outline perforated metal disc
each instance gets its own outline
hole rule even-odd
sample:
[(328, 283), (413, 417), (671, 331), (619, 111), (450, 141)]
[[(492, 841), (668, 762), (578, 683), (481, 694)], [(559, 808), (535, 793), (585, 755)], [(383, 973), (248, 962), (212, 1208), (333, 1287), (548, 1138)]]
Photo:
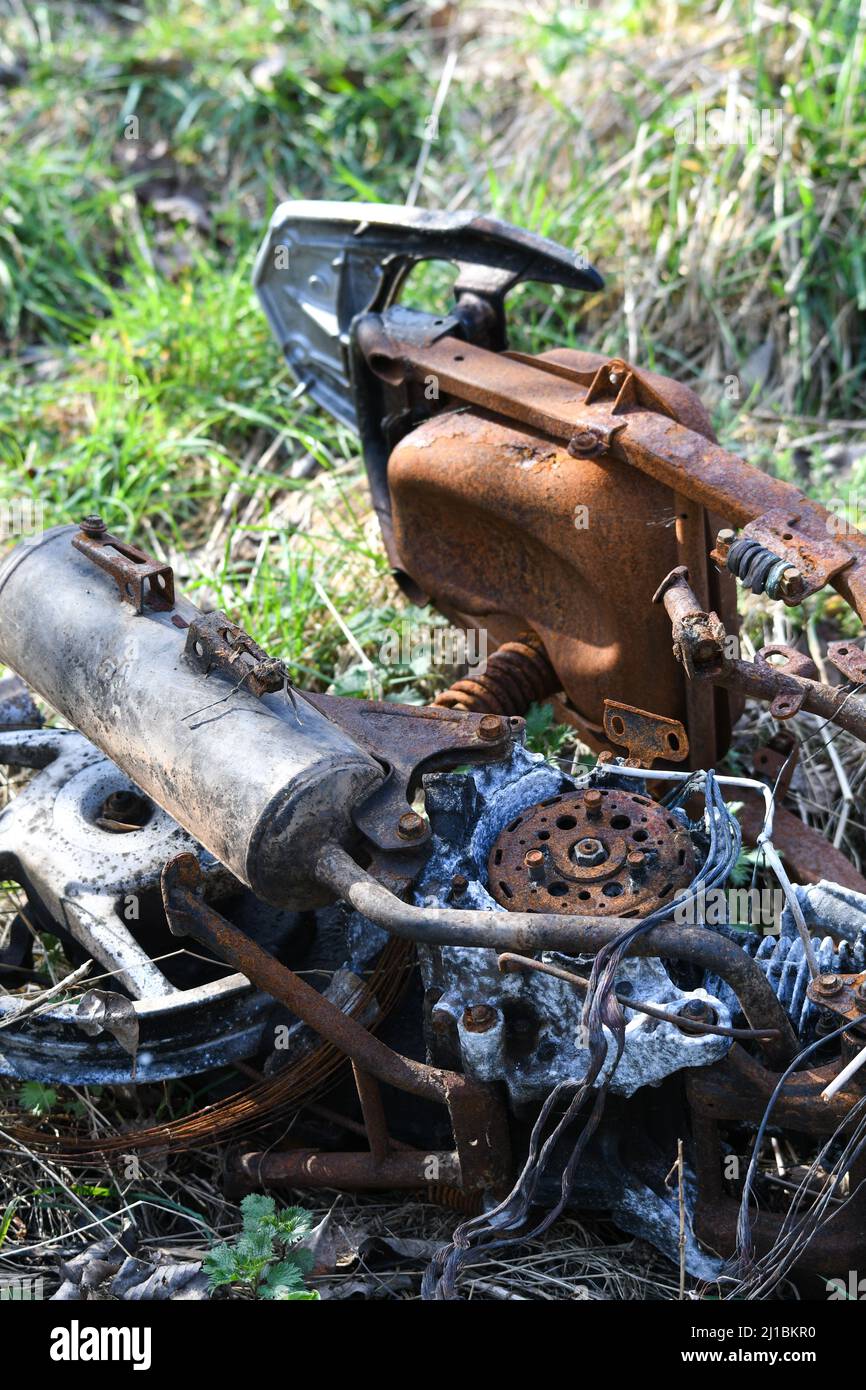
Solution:
[(508, 910), (641, 917), (670, 899), (677, 890), (691, 883), (695, 872), (694, 851), (688, 831), (667, 809), (645, 796), (626, 791), (594, 788), (562, 795), (533, 806), (504, 828), (494, 844), (488, 860), (488, 888), (494, 898)]

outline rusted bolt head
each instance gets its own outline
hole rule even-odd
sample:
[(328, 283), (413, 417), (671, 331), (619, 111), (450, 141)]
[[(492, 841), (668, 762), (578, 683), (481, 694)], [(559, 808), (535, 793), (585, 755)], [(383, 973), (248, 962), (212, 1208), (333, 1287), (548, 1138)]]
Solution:
[(544, 876), (544, 855), (542, 851), (537, 849), (533, 849), (526, 852), (524, 859), (524, 863), (528, 871), (530, 880), (534, 882), (540, 882)]
[(488, 1004), (466, 1007), (463, 1016), (463, 1025), (467, 1031), (480, 1033), (485, 1032), (494, 1026), (497, 1020), (497, 1010)]
[(830, 973), (817, 976), (814, 983), (815, 992), (828, 997), (836, 996), (844, 989), (844, 982), (835, 974)]
[(597, 819), (601, 812), (602, 798), (602, 794), (598, 789), (590, 788), (584, 793), (584, 804), (587, 814), (590, 819)]
[(99, 514), (92, 514), (85, 517), (80, 524), (82, 532), (89, 537), (96, 538), (103, 536), (107, 531), (107, 526)]
[(795, 567), (792, 566), (785, 570), (781, 578), (779, 587), (782, 595), (786, 598), (797, 598), (801, 596), (805, 587), (805, 582), (803, 577)]
[(452, 876), (450, 886), (452, 898), (459, 898), (466, 892), (469, 882), (467, 876), (461, 873), (456, 873)]
[(630, 851), (627, 857), (627, 861), (629, 868), (633, 871), (642, 870), (645, 865), (645, 855), (640, 851)]
[(503, 735), (505, 731), (504, 721), (498, 715), (484, 715), (479, 722), (478, 730), (480, 737), (487, 741), (494, 741), (500, 739)]
[(589, 427), (582, 427), (575, 430), (567, 445), (567, 451), (571, 456), (579, 458), (590, 458), (603, 452), (606, 446), (602, 437), (597, 430)]
[(425, 822), (422, 817), (413, 811), (407, 811), (400, 816), (397, 827), (398, 836), (403, 839), (410, 840), (416, 840), (425, 833)]
[(736, 532), (728, 527), (719, 531), (717, 537), (717, 544), (724, 547), (728, 547), (734, 543), (736, 539)]

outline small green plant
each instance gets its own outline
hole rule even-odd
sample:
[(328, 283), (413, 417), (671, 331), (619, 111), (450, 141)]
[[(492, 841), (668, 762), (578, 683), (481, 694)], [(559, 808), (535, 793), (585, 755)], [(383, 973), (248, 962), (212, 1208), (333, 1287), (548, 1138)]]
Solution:
[(278, 1212), (273, 1198), (258, 1194), (250, 1194), (241, 1203), (243, 1229), (235, 1241), (216, 1244), (204, 1259), (203, 1270), (209, 1275), (211, 1290), (223, 1286), (235, 1286), (253, 1298), (278, 1301), (319, 1300), (319, 1292), (304, 1288), (304, 1279), (312, 1264), (310, 1253), (296, 1248), (312, 1226), (311, 1215), (299, 1207), (291, 1207)]
[(543, 754), (547, 758), (555, 758), (563, 755), (568, 745), (574, 743), (574, 731), (568, 726), (555, 723), (552, 707), (546, 704), (532, 704), (526, 714), (526, 742), (531, 751)]
[(58, 1102), (58, 1092), (53, 1088), (36, 1081), (28, 1081), (23, 1084), (19, 1093), (19, 1104), (22, 1109), (35, 1116), (40, 1118), (48, 1115)]

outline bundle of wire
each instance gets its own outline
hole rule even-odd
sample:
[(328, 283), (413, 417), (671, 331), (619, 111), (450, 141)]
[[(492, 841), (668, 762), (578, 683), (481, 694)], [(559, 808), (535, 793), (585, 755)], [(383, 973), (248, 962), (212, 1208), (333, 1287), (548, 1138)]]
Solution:
[[(611, 1079), (624, 1048), (626, 1019), (615, 993), (615, 977), (634, 940), (671, 918), (673, 903), (655, 910), (598, 952), (592, 966), (582, 1020), (583, 1041), (590, 1055), (584, 1077), (558, 1083), (544, 1102), (531, 1134), (525, 1164), (511, 1192), (495, 1208), (456, 1227), (450, 1243), (435, 1255), (422, 1281), (422, 1297), (429, 1300), (458, 1298), (456, 1287), (461, 1268), (476, 1251), (488, 1251), (542, 1235), (556, 1220), (568, 1202), (578, 1163), (601, 1120)], [(699, 875), (676, 903), (694, 903), (698, 915), (707, 892), (726, 883), (739, 857), (742, 841), (740, 826), (726, 803), (712, 770), (683, 782), (665, 803), (677, 807), (696, 791), (698, 779), (702, 779), (705, 799), (704, 829), (708, 839), (707, 853)], [(529, 1222), (541, 1181), (550, 1175), (558, 1146), (591, 1098), (592, 1103), (559, 1176), (560, 1196), (534, 1226)], [(603, 1083), (596, 1086), (612, 1044), (615, 1051), (614, 1064)], [(545, 1138), (552, 1117), (570, 1092), (572, 1096)]]
[(849, 1020), (841, 1027), (822, 1037), (798, 1054), (779, 1078), (759, 1126), (743, 1189), (738, 1217), (736, 1250), (720, 1282), (725, 1286), (722, 1297), (728, 1300), (767, 1298), (780, 1284), (809, 1243), (826, 1222), (838, 1216), (858, 1190), (851, 1191), (840, 1201), (842, 1184), (866, 1146), (866, 1095), (857, 1101), (822, 1146), (804, 1173), (770, 1249), (761, 1258), (755, 1258), (752, 1239), (751, 1205), (760, 1154), (775, 1103), (789, 1077), (800, 1069), (814, 1052), (849, 1031), (857, 1020)]

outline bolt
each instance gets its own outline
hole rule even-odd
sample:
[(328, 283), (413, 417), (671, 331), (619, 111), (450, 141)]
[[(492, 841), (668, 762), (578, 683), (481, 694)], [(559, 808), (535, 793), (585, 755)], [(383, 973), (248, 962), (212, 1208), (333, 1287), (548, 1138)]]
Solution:
[(457, 899), (463, 896), (468, 887), (469, 880), (464, 874), (456, 873), (451, 877), (450, 890), (450, 895), (452, 899)]
[(726, 528), (719, 531), (717, 537), (717, 545), (724, 547), (728, 547), (734, 543), (736, 539), (736, 532), (732, 529)]
[(633, 877), (638, 878), (642, 878), (645, 872), (646, 866), (646, 862), (645, 855), (640, 851), (633, 851), (628, 854), (627, 859), (628, 867)]
[(572, 456), (578, 458), (590, 458), (604, 451), (606, 446), (603, 438), (597, 430), (587, 427), (582, 427), (575, 430), (567, 445), (567, 452)]
[(584, 793), (584, 805), (588, 818), (592, 820), (599, 819), (601, 812), (602, 794), (598, 789), (590, 788)]
[(412, 810), (400, 816), (397, 826), (397, 834), (401, 839), (412, 840), (420, 838), (425, 833), (425, 822), (422, 817)]
[(816, 993), (828, 997), (833, 997), (839, 995), (844, 988), (844, 981), (838, 976), (834, 974), (823, 974), (815, 978), (814, 987)]
[(528, 870), (530, 879), (535, 882), (541, 881), (544, 876), (544, 856), (541, 850), (534, 849), (526, 852), (524, 859), (524, 863)]
[(501, 738), (505, 732), (503, 720), (498, 715), (484, 715), (479, 722), (478, 730), (480, 737), (487, 741), (495, 741)]
[(495, 1024), (497, 1020), (497, 1010), (489, 1005), (484, 1004), (467, 1007), (464, 1012), (462, 1021), (465, 1029), (471, 1032), (482, 1033), (490, 1030)]
[(805, 586), (804, 578), (796, 568), (792, 566), (783, 572), (779, 585), (779, 590), (784, 598), (795, 599), (802, 596)]
[(107, 532), (107, 526), (99, 514), (92, 514), (85, 517), (81, 523), (81, 531), (87, 536), (94, 539), (102, 538)]

